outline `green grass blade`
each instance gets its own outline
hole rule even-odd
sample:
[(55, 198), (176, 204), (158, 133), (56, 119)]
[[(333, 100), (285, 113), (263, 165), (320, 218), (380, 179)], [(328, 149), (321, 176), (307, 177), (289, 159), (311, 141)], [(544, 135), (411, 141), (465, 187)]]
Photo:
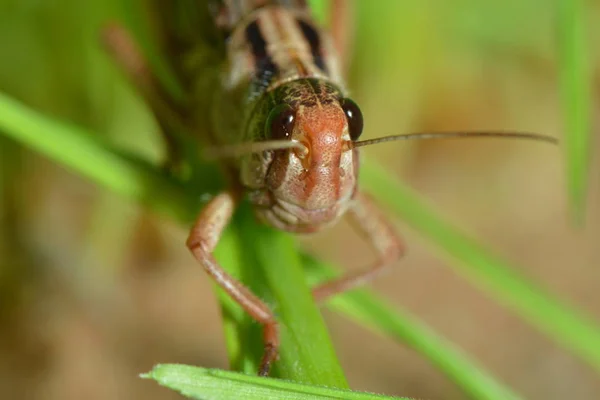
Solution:
[[(391, 306), (367, 289), (362, 289), (345, 293), (334, 298), (327, 303), (330, 308), (345, 315), (361, 325), (369, 328), (374, 331), (387, 336), (400, 343), (408, 345), (426, 358), (448, 377), (467, 394), (473, 399), (505, 400), (521, 398), (519, 396), (487, 374), (484, 369), (471, 360), (451, 343), (439, 336), (428, 327), (395, 305)], [(337, 275), (334, 269), (310, 257), (305, 257), (304, 261), (311, 278), (315, 282), (322, 282)]]
[(249, 204), (245, 204), (240, 211), (241, 217), (237, 225), (242, 243), (244, 262), (255, 260), (256, 269), (247, 269), (247, 275), (242, 279), (271, 306), (277, 317), (283, 346), (280, 351), (280, 360), (275, 364), (274, 373), (277, 377), (308, 383), (316, 383), (339, 388), (346, 388), (347, 384), (341, 368), (337, 362), (333, 348), (321, 315), (314, 302), (306, 281), (302, 263), (292, 236), (280, 232), (257, 222)]
[[(298, 255), (290, 236), (256, 224), (247, 209), (242, 209), (234, 224), (241, 226), (239, 231), (228, 230), (217, 250), (217, 258), (228, 269), (230, 260), (240, 271), (230, 271), (257, 290), (257, 294), (276, 306), (277, 317), (281, 321), (282, 339), (281, 360), (276, 364), (275, 375), (304, 382), (344, 388), (347, 384), (335, 355), (326, 329), (304, 280)], [(97, 141), (86, 130), (53, 120), (34, 111), (0, 93), (0, 132), (64, 165), (113, 191), (131, 199), (144, 202), (153, 209), (185, 223), (189, 222), (200, 206), (194, 199), (198, 193), (187, 193), (181, 185), (150, 166), (118, 154), (113, 150)], [(232, 357), (240, 357), (239, 351), (248, 351), (249, 366), (255, 369), (262, 345), (259, 334), (249, 346), (238, 345), (232, 348)], [(242, 330), (238, 332), (227, 331), (228, 344), (234, 337), (247, 339), (243, 335), (248, 326), (258, 327), (246, 317), (244, 325), (234, 328)], [(240, 316), (239, 307), (228, 300), (223, 305), (227, 315)], [(242, 255), (241, 260), (235, 263), (235, 254)], [(237, 243), (231, 235), (240, 235)], [(242, 242), (244, 248), (235, 250)]]
[[(234, 240), (238, 243), (237, 254), (218, 248), (217, 257), (227, 267), (228, 271), (238, 277), (273, 308), (278, 320), (282, 343), (279, 361), (274, 365), (273, 376), (300, 382), (326, 385), (330, 387), (347, 388), (347, 383), (342, 370), (338, 362), (330, 339), (320, 313), (313, 301), (310, 291), (306, 284), (301, 261), (292, 237), (258, 223), (255, 218), (248, 204), (243, 204), (236, 215), (233, 225), (237, 236)], [(227, 337), (232, 343), (228, 346), (231, 350), (230, 357), (233, 368), (255, 374), (262, 354), (262, 328), (254, 322), (234, 303), (222, 294), (224, 313), (229, 321), (236, 321), (229, 326)]]
[(521, 276), (505, 261), (497, 257), (473, 239), (459, 231), (430, 208), (422, 198), (372, 163), (364, 163), (361, 178), (363, 188), (374, 195), (402, 219), (451, 256), (461, 262), (453, 264), (460, 273), (543, 332), (586, 361), (600, 372), (600, 331), (597, 325), (588, 317), (559, 301)]
[(243, 400), (284, 399), (296, 400), (329, 399), (368, 400), (372, 399), (389, 400), (400, 398), (311, 385), (275, 379), (266, 379), (234, 372), (219, 370), (206, 369), (182, 365), (169, 364), (157, 366), (150, 372), (141, 376), (145, 378), (153, 379), (162, 385), (178, 391), (186, 396), (196, 399)]
[(77, 126), (55, 120), (32, 110), (24, 105), (0, 92), (0, 129), (4, 134), (95, 182), (100, 184), (121, 195), (133, 199), (180, 220), (189, 221), (192, 215), (190, 211), (193, 207), (193, 203), (178, 184), (170, 180), (151, 166), (119, 154), (85, 130)]
[(568, 189), (572, 214), (578, 223), (583, 223), (585, 213), (591, 148), (591, 104), (592, 98), (591, 91), (593, 87), (586, 27), (586, 7), (583, 0), (560, 0), (558, 10), (559, 32), (559, 58), (560, 80), (562, 92), (562, 101), (564, 112), (564, 126), (566, 133), (565, 144), (567, 156), (567, 169)]

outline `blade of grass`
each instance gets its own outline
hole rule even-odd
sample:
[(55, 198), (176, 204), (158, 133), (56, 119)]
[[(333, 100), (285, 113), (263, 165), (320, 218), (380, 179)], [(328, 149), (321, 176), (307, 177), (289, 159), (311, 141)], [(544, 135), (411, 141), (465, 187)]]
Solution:
[(586, 200), (588, 181), (591, 144), (591, 91), (593, 86), (592, 81), (586, 26), (586, 8), (583, 0), (559, 0), (558, 5), (559, 48), (559, 64), (562, 101), (564, 112), (564, 128), (566, 132), (565, 144), (566, 148), (568, 190), (570, 197), (570, 207), (572, 215), (577, 223), (582, 224), (585, 218)]
[[(306, 283), (304, 272), (293, 238), (288, 234), (284, 234), (256, 221), (249, 205), (248, 203), (241, 211), (241, 221), (237, 225), (240, 230), (240, 237), (244, 238), (243, 249), (244, 258), (255, 258), (260, 269), (249, 271), (251, 278), (245, 280), (267, 303), (272, 305), (278, 321), (283, 345), (280, 351), (280, 359), (275, 365), (274, 374), (285, 379), (293, 379), (300, 382), (324, 384), (331, 387), (346, 388), (347, 384), (340, 365), (329, 361), (336, 359), (332, 344), (326, 330), (322, 317), (313, 300), (312, 295)], [(313, 360), (310, 364), (301, 362), (305, 357)], [(260, 240), (252, 240), (253, 236)]]
[(397, 215), (441, 249), (460, 262), (452, 264), (460, 273), (533, 325), (587, 362), (600, 373), (600, 329), (588, 316), (562, 303), (546, 292), (521, 276), (506, 262), (493, 254), (474, 240), (456, 229), (428, 206), (426, 201), (373, 163), (365, 162), (361, 174), (361, 183), (365, 188)]
[(197, 202), (185, 194), (182, 187), (159, 172), (154, 167), (134, 159), (125, 157), (98, 140), (80, 127), (52, 119), (30, 109), (22, 104), (0, 92), (0, 129), (4, 134), (97, 183), (98, 183), (121, 195), (138, 201), (172, 217), (189, 222), (193, 216), (192, 210)]
[[(246, 208), (236, 220), (236, 225), (242, 225), (239, 240), (243, 242), (243, 259), (232, 266), (239, 266), (241, 275), (245, 276), (248, 284), (261, 290), (257, 293), (276, 304), (277, 317), (281, 322), (282, 340), (281, 358), (274, 373), (289, 379), (335, 387), (348, 387), (336, 358), (326, 329), (304, 281), (299, 257), (289, 236), (261, 226), (249, 218), (250, 211)], [(53, 120), (30, 109), (0, 93), (0, 130), (17, 141), (43, 154), (119, 194), (145, 203), (157, 211), (187, 223), (199, 208), (197, 193), (186, 192), (182, 185), (148, 165), (124, 157), (108, 147), (102, 145), (83, 129)], [(226, 236), (235, 234), (229, 230), (225, 234), (223, 249), (220, 244), (216, 253), (228, 262), (235, 242)], [(262, 341), (258, 340), (247, 347), (241, 346), (242, 351), (250, 347), (261, 352)], [(236, 337), (241, 338), (248, 327), (240, 326), (241, 332)], [(239, 356), (239, 348), (234, 348), (231, 354)], [(222, 306), (229, 310), (232, 305), (230, 301)], [(233, 335), (229, 330), (228, 337), (230, 343)], [(253, 353), (249, 359), (257, 360)], [(255, 259), (248, 263), (247, 257)]]
[[(413, 318), (408, 312), (401, 309), (397, 305), (391, 306), (367, 289), (360, 289), (345, 293), (330, 300), (327, 304), (330, 308), (345, 315), (359, 324), (367, 327), (376, 332), (387, 336), (400, 343), (408, 345), (429, 360), (443, 373), (472, 398), (479, 399), (499, 400), (518, 399), (518, 395), (497, 381), (451, 343), (439, 336), (427, 326)], [(333, 268), (311, 257), (303, 257), (311, 281), (315, 283), (324, 281), (338, 275)]]
[(159, 384), (180, 392), (185, 395), (197, 399), (244, 400), (283, 399), (301, 400), (324, 399), (345, 399), (352, 400), (387, 399), (391, 400), (400, 398), (311, 385), (275, 379), (266, 379), (234, 372), (219, 370), (206, 369), (182, 365), (167, 364), (157, 366), (150, 372), (141, 376), (144, 378), (156, 380)]
[[(282, 343), (280, 350), (280, 358), (274, 366), (273, 376), (300, 382), (326, 385), (330, 387), (347, 388), (347, 384), (341, 368), (337, 361), (333, 347), (320, 313), (313, 302), (311, 293), (306, 284), (304, 274), (297, 250), (292, 237), (257, 223), (249, 204), (244, 202), (236, 214), (233, 229), (236, 233), (235, 239), (231, 238), (226, 241), (236, 240), (237, 245), (236, 254), (231, 253), (225, 254), (228, 250), (218, 250), (217, 257), (224, 257), (223, 263), (227, 262), (228, 271), (238, 277), (265, 301), (276, 312)], [(233, 368), (256, 374), (262, 354), (262, 328), (254, 322), (232, 301), (225, 299), (223, 313), (231, 320), (235, 320), (235, 332), (229, 329), (228, 339), (237, 342), (233, 344), (230, 356)]]

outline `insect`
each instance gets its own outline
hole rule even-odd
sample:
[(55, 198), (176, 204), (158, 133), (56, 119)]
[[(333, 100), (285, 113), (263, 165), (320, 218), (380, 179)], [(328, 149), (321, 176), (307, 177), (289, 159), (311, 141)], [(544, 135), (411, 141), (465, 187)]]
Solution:
[(347, 216), (367, 237), (377, 254), (376, 260), (367, 268), (313, 288), (313, 296), (318, 302), (367, 282), (405, 253), (403, 241), (367, 194), (357, 186), (360, 147), (395, 140), (459, 137), (502, 137), (532, 139), (555, 142), (554, 138), (528, 133), (478, 132), (418, 133), (362, 140), (363, 118), (359, 106), (349, 97), (342, 75), (338, 54), (344, 50), (343, 20), (345, 15), (343, 1), (332, 0), (334, 37), (314, 23), (305, 0), (238, 0), (202, 1), (183, 0), (164, 2), (151, 2), (168, 59), (186, 88), (185, 100), (177, 100), (170, 96), (149, 67), (133, 40), (118, 26), (108, 27), (105, 37), (109, 50), (147, 100), (160, 123), (172, 156), (177, 157), (173, 132), (186, 129), (198, 134), (198, 139), (208, 150), (207, 155), (221, 160), (231, 185), (212, 199), (200, 212), (186, 245), (206, 271), (249, 315), (264, 327), (264, 353), (258, 374), (266, 376), (277, 357), (279, 344), (278, 327), (275, 316), (266, 304), (222, 268), (212, 254), (238, 203), (245, 195), (253, 205), (259, 219), (275, 228), (300, 234), (316, 232)]

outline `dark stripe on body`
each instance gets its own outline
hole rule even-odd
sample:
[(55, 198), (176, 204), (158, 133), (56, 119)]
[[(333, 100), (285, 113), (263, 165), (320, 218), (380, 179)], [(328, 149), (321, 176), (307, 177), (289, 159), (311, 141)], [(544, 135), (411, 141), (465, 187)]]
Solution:
[(256, 85), (262, 88), (267, 88), (278, 73), (278, 68), (266, 50), (267, 44), (259, 28), (257, 21), (253, 21), (245, 28), (246, 39), (250, 44), (255, 63), (255, 73)]
[(328, 72), (323, 58), (321, 43), (321, 40), (319, 34), (315, 28), (308, 23), (300, 19), (297, 20), (304, 37), (309, 44), (311, 49), (311, 52), (315, 65), (324, 72)]

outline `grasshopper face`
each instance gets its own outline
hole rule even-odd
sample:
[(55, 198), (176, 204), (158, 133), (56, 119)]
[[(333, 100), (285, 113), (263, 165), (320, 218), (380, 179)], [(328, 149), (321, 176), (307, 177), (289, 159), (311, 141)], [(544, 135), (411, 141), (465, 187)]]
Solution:
[(345, 100), (330, 88), (314, 87), (315, 83), (297, 82), (293, 86), (291, 93), (297, 96), (296, 101), (285, 101), (271, 108), (264, 125), (266, 136), (269, 140), (290, 140), (301, 144), (301, 148), (275, 150), (262, 155), (258, 165), (241, 167), (252, 180), (262, 182), (261, 188), (250, 195), (255, 205), (260, 218), (276, 228), (294, 232), (313, 232), (337, 220), (348, 208), (356, 189), (358, 166), (358, 152), (351, 149), (351, 134), (352, 122), (348, 117)]

